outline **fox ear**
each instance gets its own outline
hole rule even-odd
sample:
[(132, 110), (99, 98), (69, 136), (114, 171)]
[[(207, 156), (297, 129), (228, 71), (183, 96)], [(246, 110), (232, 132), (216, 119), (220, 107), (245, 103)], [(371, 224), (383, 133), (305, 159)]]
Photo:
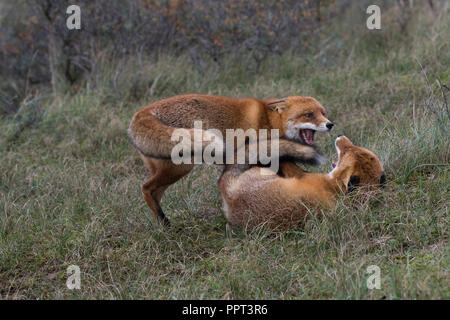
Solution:
[(386, 182), (386, 177), (384, 171), (380, 179), (380, 183), (381, 187), (385, 187), (384, 186)]
[(349, 193), (353, 191), (358, 185), (360, 182), (360, 177), (358, 176), (351, 176), (349, 181), (348, 184), (347, 189), (347, 193)]
[(277, 111), (281, 114), (287, 106), (287, 100), (285, 99), (281, 100), (280, 100), (268, 103), (267, 106), (270, 110), (275, 111)]

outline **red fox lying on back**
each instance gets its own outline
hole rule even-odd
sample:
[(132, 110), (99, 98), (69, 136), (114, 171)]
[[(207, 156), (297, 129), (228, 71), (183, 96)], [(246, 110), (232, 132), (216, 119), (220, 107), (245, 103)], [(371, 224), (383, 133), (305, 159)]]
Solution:
[[(219, 185), (223, 200), (225, 215), (230, 224), (244, 226), (265, 223), (270, 227), (284, 229), (302, 225), (307, 217), (309, 209), (318, 208), (334, 208), (338, 195), (345, 193), (356, 185), (375, 186), (384, 183), (385, 179), (382, 164), (372, 152), (364, 148), (356, 146), (345, 136), (339, 136), (335, 143), (339, 159), (337, 164), (331, 172), (326, 174), (304, 172), (292, 163), (283, 170), (284, 178), (277, 175), (263, 175), (260, 171), (269, 169), (258, 167), (251, 168), (247, 165), (228, 165), (219, 181)], [(280, 155), (295, 157), (295, 142), (280, 144)]]
[[(171, 160), (171, 152), (177, 143), (171, 140), (172, 134), (176, 128), (189, 128), (193, 136), (194, 121), (202, 120), (204, 130), (211, 129), (217, 129), (225, 136), (225, 129), (241, 129), (245, 131), (249, 129), (269, 129), (279, 129), (280, 136), (301, 142), (307, 145), (314, 145), (314, 131), (330, 131), (334, 125), (325, 117), (325, 109), (314, 98), (295, 96), (277, 100), (238, 99), (207, 95), (192, 94), (172, 97), (155, 102), (136, 113), (132, 118), (128, 132), (130, 138), (151, 174), (150, 180), (142, 186), (142, 192), (145, 200), (155, 216), (161, 222), (168, 225), (168, 220), (162, 210), (159, 203), (166, 188), (180, 179), (193, 169), (194, 164), (174, 164)], [(200, 148), (206, 148), (201, 143)]]

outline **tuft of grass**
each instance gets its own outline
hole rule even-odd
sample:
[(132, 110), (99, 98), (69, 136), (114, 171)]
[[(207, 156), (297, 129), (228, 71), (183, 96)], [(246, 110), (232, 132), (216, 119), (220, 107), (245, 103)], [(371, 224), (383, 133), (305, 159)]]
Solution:
[[(426, 106), (429, 91), (421, 69), (448, 84), (450, 62), (448, 12), (437, 18), (419, 11), (408, 27), (408, 35), (400, 36), (394, 19), (387, 19), (381, 33), (345, 33), (338, 24), (332, 34), (307, 56), (300, 57), (288, 52), (272, 57), (262, 64), (258, 74), (244, 74), (239, 61), (229, 60), (222, 69), (212, 66), (199, 74), (186, 57), (161, 56), (156, 60), (143, 58), (127, 64), (114, 82), (116, 65), (106, 62), (97, 79), (75, 94), (55, 93), (38, 101), (43, 112), (35, 113), (27, 104), (16, 118), (0, 118), (0, 296), (5, 299), (193, 299), (426, 299), (448, 299), (450, 286), (448, 241), (450, 180), (449, 173), (449, 140), (433, 113)], [(329, 162), (315, 170), (328, 171), (335, 154), (332, 136), (342, 132), (356, 143), (374, 151), (383, 162), (388, 179), (386, 187), (374, 200), (355, 206), (345, 197), (325, 219), (311, 219), (303, 229), (269, 235), (264, 229), (252, 231), (233, 230), (231, 238), (227, 237), (217, 184), (221, 167), (202, 166), (168, 189), (162, 201), (163, 208), (174, 226), (173, 230), (163, 230), (157, 226), (141, 195), (140, 187), (148, 177), (139, 157), (127, 140), (126, 129), (133, 113), (146, 104), (163, 97), (192, 92), (260, 98), (310, 94), (322, 102), (336, 125), (336, 133), (318, 135), (317, 140)], [(66, 287), (66, 268), (73, 263), (81, 268), (81, 289), (72, 291)], [(366, 284), (369, 265), (378, 265), (381, 271), (381, 290), (369, 290)], [(34, 125), (22, 126), (31, 117)]]

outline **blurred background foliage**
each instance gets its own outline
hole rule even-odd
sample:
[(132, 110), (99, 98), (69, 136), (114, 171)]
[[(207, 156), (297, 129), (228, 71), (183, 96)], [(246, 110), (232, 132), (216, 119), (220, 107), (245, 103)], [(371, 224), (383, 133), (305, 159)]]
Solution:
[[(74, 1), (60, 0), (0, 0), (0, 114), (14, 114), (24, 100), (28, 99), (33, 87), (51, 87), (54, 91), (80, 88), (87, 83), (91, 88), (96, 86), (96, 80), (105, 62), (113, 65), (114, 71), (109, 75), (116, 91), (118, 79), (125, 66), (136, 61), (141, 64), (144, 59), (168, 53), (175, 56), (186, 55), (201, 75), (214, 69), (223, 72), (230, 60), (239, 61), (239, 67), (249, 74), (257, 73), (261, 65), (270, 56), (279, 55), (287, 51), (301, 55), (307, 51), (315, 50), (321, 53), (315, 42), (327, 45), (333, 37), (333, 33), (327, 42), (322, 39), (323, 35), (330, 35), (330, 27), (335, 19), (348, 19), (348, 28), (343, 36), (351, 37), (352, 29), (358, 26), (365, 26), (365, 14), (353, 15), (354, 10), (364, 11), (373, 1), (327, 0), (251, 0), (247, 1), (233, 0), (210, 1), (206, 0), (80, 0), (75, 3), (81, 7), (81, 30), (69, 30), (66, 26), (66, 9)], [(414, 2), (410, 0), (375, 1), (384, 8), (399, 7), (397, 18), (400, 33), (405, 33)], [(429, 7), (434, 11), (436, 6), (432, 0), (428, 0)]]

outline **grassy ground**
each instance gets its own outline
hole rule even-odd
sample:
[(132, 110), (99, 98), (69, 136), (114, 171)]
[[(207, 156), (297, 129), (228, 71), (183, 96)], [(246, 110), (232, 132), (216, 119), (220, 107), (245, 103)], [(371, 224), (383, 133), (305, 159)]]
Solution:
[[(161, 56), (157, 61), (129, 62), (115, 87), (112, 82), (113, 73), (106, 68), (97, 78), (97, 85), (79, 89), (77, 94), (53, 94), (23, 105), (15, 119), (0, 119), (0, 294), (3, 299), (38, 298), (172, 299), (193, 298), (278, 298), (397, 299), (450, 298), (449, 255), (449, 140), (433, 114), (423, 104), (431, 93), (420, 66), (427, 74), (434, 89), (434, 76), (449, 84), (450, 47), (448, 14), (437, 18), (423, 11), (408, 26), (408, 34), (399, 34), (394, 18), (385, 17), (382, 31), (353, 31), (336, 27), (313, 52), (301, 57), (288, 53), (270, 58), (257, 73), (247, 73), (234, 60), (221, 67), (211, 66), (204, 75), (196, 71), (185, 57)], [(249, 232), (235, 230), (232, 239), (227, 238), (217, 185), (221, 169), (217, 167), (199, 167), (187, 177), (168, 189), (162, 202), (163, 208), (178, 231), (166, 231), (157, 227), (141, 195), (140, 188), (148, 176), (136, 152), (127, 141), (126, 129), (133, 113), (147, 103), (167, 96), (189, 92), (210, 93), (230, 96), (279, 97), (290, 95), (312, 95), (324, 104), (336, 126), (334, 133), (317, 135), (317, 141), (329, 161), (317, 170), (328, 171), (335, 154), (332, 141), (337, 133), (344, 133), (356, 143), (373, 150), (384, 163), (389, 183), (377, 200), (352, 209), (346, 198), (325, 220), (310, 220), (304, 229), (272, 235), (260, 230)], [(73, 263), (81, 268), (81, 289), (72, 291), (66, 288), (66, 268)], [(381, 290), (368, 290), (366, 267), (377, 264), (381, 270)], [(439, 92), (433, 90), (433, 96), (439, 99)]]

